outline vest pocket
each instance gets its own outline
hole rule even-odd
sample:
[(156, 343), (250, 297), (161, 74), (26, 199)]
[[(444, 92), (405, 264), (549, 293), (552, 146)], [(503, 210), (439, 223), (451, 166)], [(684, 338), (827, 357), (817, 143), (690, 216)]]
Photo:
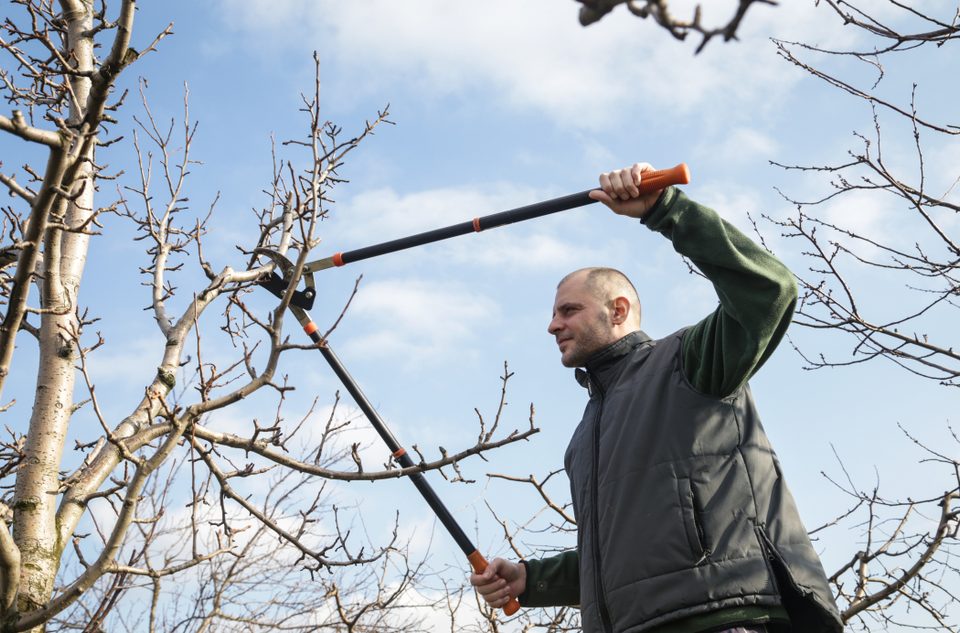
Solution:
[(757, 525), (755, 529), (761, 547), (767, 561), (771, 576), (780, 595), (782, 605), (787, 612), (791, 623), (791, 630), (802, 631), (842, 631), (835, 611), (821, 603), (820, 598), (815, 591), (800, 584), (795, 578), (783, 555), (772, 542), (763, 525)]
[(706, 561), (712, 551), (708, 547), (703, 525), (702, 516), (698, 509), (697, 500), (692, 480), (688, 478), (678, 478), (677, 480), (683, 524), (689, 546), (694, 556), (695, 564), (699, 565)]

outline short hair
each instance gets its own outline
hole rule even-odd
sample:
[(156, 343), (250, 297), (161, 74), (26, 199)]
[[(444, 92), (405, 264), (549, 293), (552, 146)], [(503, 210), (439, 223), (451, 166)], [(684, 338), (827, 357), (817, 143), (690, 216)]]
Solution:
[(630, 279), (622, 272), (616, 269), (607, 267), (588, 267), (573, 271), (562, 278), (558, 284), (558, 288), (566, 282), (576, 276), (583, 275), (587, 288), (600, 300), (605, 303), (617, 296), (625, 296), (636, 309), (638, 323), (640, 319), (641, 307), (639, 294)]

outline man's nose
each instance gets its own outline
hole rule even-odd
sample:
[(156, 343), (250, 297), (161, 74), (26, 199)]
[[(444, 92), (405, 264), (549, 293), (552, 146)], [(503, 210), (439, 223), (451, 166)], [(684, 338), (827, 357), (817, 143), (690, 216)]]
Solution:
[(559, 325), (558, 320), (555, 316), (548, 325), (548, 333), (552, 335), (556, 335), (556, 334), (561, 328), (560, 323)]

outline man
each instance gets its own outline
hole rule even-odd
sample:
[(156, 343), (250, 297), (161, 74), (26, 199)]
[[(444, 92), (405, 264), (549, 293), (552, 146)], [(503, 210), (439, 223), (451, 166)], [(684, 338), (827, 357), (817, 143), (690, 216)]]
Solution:
[(641, 196), (638, 186), (651, 165), (640, 164), (601, 175), (601, 189), (590, 194), (619, 214), (638, 219), (671, 240), (676, 251), (690, 259), (715, 286), (721, 305), (701, 322), (655, 341), (640, 330), (640, 302), (632, 285), (621, 272), (605, 268), (582, 269), (569, 274), (558, 285), (549, 331), (556, 339), (564, 366), (576, 367), (577, 381), (589, 391), (589, 402), (564, 456), (578, 528), (578, 549), (550, 558), (515, 563), (496, 558), (483, 575), (471, 575), (471, 582), (490, 605), (501, 608), (514, 595), (524, 607), (580, 605), (583, 630), (589, 633), (838, 632), (843, 629), (821, 565), (810, 543), (757, 414), (747, 381), (771, 355), (791, 320), (798, 293), (792, 275), (781, 263), (711, 211), (672, 188)]

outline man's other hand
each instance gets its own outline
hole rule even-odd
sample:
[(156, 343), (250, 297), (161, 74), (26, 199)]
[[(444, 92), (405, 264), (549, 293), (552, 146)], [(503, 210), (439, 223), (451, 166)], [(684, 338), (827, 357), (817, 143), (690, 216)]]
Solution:
[(523, 564), (510, 562), (500, 558), (496, 558), (490, 562), (486, 570), (481, 574), (471, 574), (470, 581), (482, 598), (491, 606), (495, 608), (503, 608), (512, 597), (518, 596), (526, 590), (526, 569)]
[(649, 163), (637, 163), (630, 167), (600, 174), (599, 180), (601, 189), (591, 191), (589, 195), (593, 199), (601, 202), (618, 214), (643, 219), (656, 204), (663, 190), (658, 190), (652, 193), (641, 194), (639, 187), (645, 172), (655, 171)]

